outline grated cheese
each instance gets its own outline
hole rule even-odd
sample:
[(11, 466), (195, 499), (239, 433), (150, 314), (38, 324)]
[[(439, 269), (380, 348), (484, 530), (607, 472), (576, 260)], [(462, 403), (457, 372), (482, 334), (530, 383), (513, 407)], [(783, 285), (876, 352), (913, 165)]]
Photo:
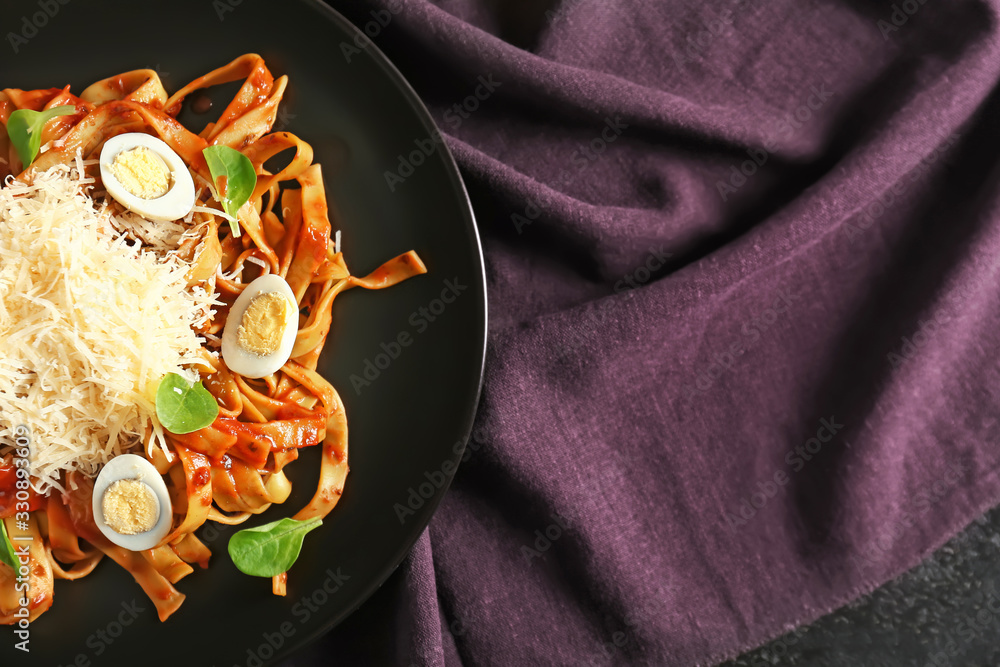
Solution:
[(126, 233), (132, 238), (139, 240), (160, 252), (166, 252), (177, 248), (182, 236), (186, 233), (187, 229), (185, 225), (175, 222), (169, 222), (151, 221), (125, 209), (119, 213), (110, 216), (111, 224), (117, 231)]
[(29, 461), (33, 487), (42, 494), (53, 488), (62, 490), (61, 475), (73, 469), (92, 476), (113, 456), (154, 441), (164, 445), (162, 429), (156, 420), (154, 398), (159, 381), (166, 373), (176, 372), (196, 380), (192, 366), (205, 363), (198, 357), (203, 341), (193, 330), (211, 318), (216, 296), (204, 289), (187, 287), (187, 266), (175, 257), (145, 249), (127, 235), (109, 208), (97, 205), (84, 191), (83, 163), (78, 158), (75, 168), (59, 166), (37, 175), (29, 185), (10, 179), (0, 191), (0, 450), (13, 444), (13, 428), (23, 424), (31, 430), (32, 451)]

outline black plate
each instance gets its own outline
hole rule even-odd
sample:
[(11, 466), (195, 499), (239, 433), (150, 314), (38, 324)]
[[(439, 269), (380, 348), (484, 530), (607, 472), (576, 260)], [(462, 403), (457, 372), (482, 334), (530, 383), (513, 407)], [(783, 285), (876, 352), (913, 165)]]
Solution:
[[(210, 542), (214, 557), (208, 571), (199, 570), (177, 584), (188, 600), (165, 624), (158, 621), (152, 604), (126, 572), (106, 559), (91, 576), (76, 582), (56, 582), (54, 607), (30, 627), (30, 655), (15, 651), (12, 628), (0, 627), (0, 664), (35, 665), (256, 665), (270, 663), (335, 625), (366, 600), (399, 564), (429, 520), (446, 489), (470, 431), (482, 379), (486, 325), (485, 281), (478, 236), (465, 190), (450, 154), (438, 145), (392, 192), (383, 176), (433, 134), (434, 124), (414, 92), (382, 54), (370, 45), (346, 58), (341, 45), (354, 43), (356, 28), (320, 2), (258, 0), (86, 2), (82, 0), (6, 0), (0, 8), (0, 87), (37, 88), (71, 85), (77, 94), (90, 82), (127, 70), (147, 67), (159, 70), (169, 92), (246, 52), (261, 53), (274, 74), (290, 76), (289, 94), (279, 124), (311, 143), (323, 168), (329, 197), (338, 210), (345, 256), (354, 273), (365, 274), (396, 254), (415, 248), (431, 272), (384, 291), (353, 290), (336, 299), (334, 324), (320, 368), (341, 393), (349, 419), (351, 471), (342, 501), (320, 529), (309, 535), (289, 579), (287, 598), (272, 597), (269, 580), (248, 577), (236, 571), (225, 551), (230, 528)], [(256, 524), (290, 515), (309, 500), (315, 485), (316, 448), (288, 469), (295, 486), (290, 501), (265, 513)], [(403, 332), (413, 341), (390, 360), (382, 345), (397, 353), (394, 341)], [(364, 377), (368, 359), (371, 384), (354, 389), (350, 376)], [(203, 123), (223, 108), (218, 103), (206, 116), (182, 116)], [(440, 296), (455, 285), (459, 295), (446, 305)], [(417, 508), (400, 521), (395, 505)]]

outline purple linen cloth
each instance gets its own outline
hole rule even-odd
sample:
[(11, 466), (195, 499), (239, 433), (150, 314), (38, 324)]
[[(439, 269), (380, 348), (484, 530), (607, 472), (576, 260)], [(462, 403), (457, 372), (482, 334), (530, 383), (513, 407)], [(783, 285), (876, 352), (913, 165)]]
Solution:
[(437, 118), (470, 186), (486, 251), (491, 323), (485, 386), (470, 456), (395, 585), (395, 610), (376, 619), (381, 648), (337, 635), (337, 649), (371, 664), (426, 665), (703, 665), (729, 658), (843, 605), (914, 565), (1000, 498), (997, 350), (1000, 340), (999, 1), (958, 2), (583, 0), (541, 3), (476, 0), (353, 0), (331, 3), (361, 25), (388, 16), (373, 39), (405, 71)]

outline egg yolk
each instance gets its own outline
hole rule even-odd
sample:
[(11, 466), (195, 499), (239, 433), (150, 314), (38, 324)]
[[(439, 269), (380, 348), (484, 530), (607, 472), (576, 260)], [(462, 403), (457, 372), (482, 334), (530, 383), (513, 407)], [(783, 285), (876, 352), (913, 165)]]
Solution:
[(112, 172), (124, 188), (134, 196), (147, 200), (156, 199), (165, 195), (169, 190), (169, 171), (162, 159), (146, 147), (141, 146), (119, 153), (115, 158), (111, 166)]
[(122, 479), (109, 486), (102, 498), (102, 507), (106, 524), (117, 533), (124, 535), (134, 535), (150, 531), (156, 524), (159, 517), (159, 507), (152, 490), (145, 484), (137, 480)]
[(278, 292), (261, 293), (252, 298), (243, 315), (237, 334), (238, 345), (248, 351), (263, 356), (274, 354), (280, 345), (289, 309), (287, 298)]

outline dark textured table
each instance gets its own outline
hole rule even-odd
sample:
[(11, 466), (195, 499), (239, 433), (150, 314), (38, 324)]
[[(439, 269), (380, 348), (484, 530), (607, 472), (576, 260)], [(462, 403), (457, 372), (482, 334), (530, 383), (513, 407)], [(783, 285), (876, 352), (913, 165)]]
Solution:
[(996, 508), (979, 519), (917, 567), (852, 604), (732, 661), (725, 663), (725, 667), (761, 667), (768, 665), (899, 667), (997, 667), (1000, 662), (1000, 509)]

